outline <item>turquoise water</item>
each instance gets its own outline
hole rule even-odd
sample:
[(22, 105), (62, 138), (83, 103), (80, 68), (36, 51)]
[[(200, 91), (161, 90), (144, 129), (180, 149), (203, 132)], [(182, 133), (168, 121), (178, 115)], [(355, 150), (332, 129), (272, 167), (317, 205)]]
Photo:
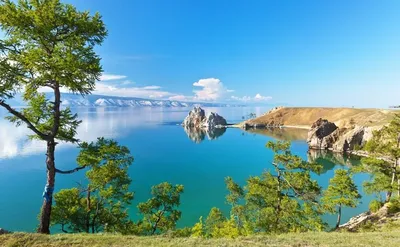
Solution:
[[(356, 165), (358, 159), (322, 153), (307, 155), (306, 132), (302, 130), (284, 130), (245, 132), (239, 129), (228, 129), (222, 133), (186, 133), (179, 124), (191, 109), (161, 108), (121, 108), (107, 109), (103, 108), (87, 109), (76, 109), (83, 122), (78, 131), (80, 140), (92, 141), (101, 136), (117, 139), (122, 145), (128, 146), (135, 159), (130, 171), (132, 182), (131, 190), (136, 193), (130, 212), (133, 219), (138, 219), (136, 204), (149, 199), (151, 186), (165, 181), (186, 186), (181, 201), (182, 217), (178, 226), (191, 226), (202, 216), (206, 216), (212, 207), (219, 207), (228, 213), (230, 208), (225, 202), (226, 192), (224, 178), (229, 175), (242, 185), (250, 175), (258, 175), (271, 168), (272, 152), (265, 148), (266, 141), (279, 139), (292, 141), (292, 152), (306, 159), (316, 160), (324, 165), (324, 173), (315, 177), (322, 187), (326, 187), (335, 169)], [(34, 231), (37, 224), (37, 215), (42, 202), (41, 196), (45, 182), (44, 145), (38, 141), (29, 141), (25, 137), (29, 131), (24, 127), (16, 128), (1, 118), (0, 128), (0, 227), (14, 231)], [(59, 169), (69, 169), (75, 167), (75, 158), (78, 152), (74, 146), (67, 144), (59, 144), (56, 154), (56, 162)], [(205, 111), (217, 111), (231, 123), (241, 121), (242, 117), (254, 111), (259, 115), (269, 109), (263, 108), (212, 108)], [(84, 179), (84, 171), (70, 175), (58, 175), (56, 179), (56, 191), (74, 186)], [(354, 209), (344, 209), (343, 222), (355, 215), (367, 210), (370, 197), (364, 195), (362, 204)], [(362, 193), (361, 182), (370, 176), (364, 174), (358, 174), (354, 178)], [(336, 216), (325, 216), (326, 220), (331, 223), (335, 222)], [(0, 115), (4, 116), (4, 111)]]

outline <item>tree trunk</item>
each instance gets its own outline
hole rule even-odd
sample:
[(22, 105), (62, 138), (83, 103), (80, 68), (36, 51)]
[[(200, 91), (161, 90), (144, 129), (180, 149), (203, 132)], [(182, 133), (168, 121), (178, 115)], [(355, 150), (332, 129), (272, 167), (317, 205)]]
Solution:
[(338, 212), (338, 216), (336, 225), (335, 229), (338, 229), (340, 225), (341, 217), (341, 204), (339, 204)]
[(88, 185), (87, 192), (87, 199), (86, 197), (87, 203), (87, 207), (86, 224), (86, 233), (89, 233), (90, 231), (90, 220), (91, 206), (91, 202), (90, 197), (91, 193), (90, 189), (90, 185)]
[[(396, 160), (394, 165), (392, 169), (392, 173), (391, 186), (391, 190), (393, 190), (393, 187), (396, 179), (397, 167), (398, 163), (397, 165), (397, 160)], [(389, 202), (391, 198), (392, 194), (392, 191), (388, 191), (387, 195), (386, 196), (386, 202)]]
[(278, 167), (276, 167), (278, 175), (277, 176), (278, 184), (277, 188), (278, 198), (276, 212), (276, 214), (275, 229), (278, 230), (277, 228), (279, 223), (280, 218), (281, 206), (281, 173)]
[(47, 142), (47, 156), (46, 160), (47, 174), (47, 181), (43, 195), (44, 200), (43, 201), (40, 218), (40, 221), (38, 229), (38, 233), (50, 234), (50, 219), (52, 203), (52, 199), (53, 195), (55, 180), (55, 160), (54, 156), (55, 152), (55, 147), (56, 143), (55, 143), (54, 139)]

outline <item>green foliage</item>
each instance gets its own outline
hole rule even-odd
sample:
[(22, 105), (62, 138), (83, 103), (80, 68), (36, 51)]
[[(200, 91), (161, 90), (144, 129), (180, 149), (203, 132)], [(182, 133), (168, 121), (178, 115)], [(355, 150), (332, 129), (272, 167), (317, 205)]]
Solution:
[[(3, 107), (7, 108), (6, 100), (14, 97), (17, 92), (22, 92), (23, 98), (29, 104), (19, 114), (8, 109), (12, 115), (9, 120), (19, 125), (23, 122), (27, 124), (29, 128), (35, 129), (35, 137), (44, 139), (50, 136), (60, 140), (75, 142), (76, 127), (80, 122), (74, 114), (68, 109), (60, 110), (60, 105), (61, 100), (59, 94), (60, 89), (64, 88), (74, 93), (87, 94), (91, 92), (100, 76), (102, 71), (99, 58), (94, 51), (95, 45), (100, 45), (106, 36), (107, 32), (99, 14), (91, 15), (87, 12), (81, 12), (71, 5), (62, 3), (58, 0), (39, 1), (35, 0), (17, 1), (3, 0), (0, 5), (0, 27), (5, 35), (0, 41), (0, 50), (2, 54), (0, 58), (0, 101)], [(45, 99), (43, 94), (39, 93), (39, 88), (45, 88), (54, 93), (54, 102)]]
[(212, 209), (206, 221), (205, 228), (206, 236), (213, 237), (236, 237), (239, 235), (249, 235), (259, 232), (273, 233), (292, 232), (315, 230), (323, 230), (325, 226), (320, 218), (321, 212), (318, 207), (318, 199), (321, 190), (317, 182), (311, 178), (311, 172), (319, 173), (322, 167), (319, 165), (305, 162), (299, 157), (291, 154), (290, 149), (290, 143), (284, 142), (269, 142), (266, 146), (275, 152), (273, 164), (274, 170), (265, 172), (260, 176), (250, 177), (243, 189), (229, 177), (224, 179), (229, 193), (226, 198), (228, 203), (232, 206), (230, 219), (226, 219), (223, 215), (221, 211), (216, 208)]
[(336, 213), (336, 207), (340, 205), (351, 207), (356, 207), (359, 202), (358, 199), (362, 197), (358, 192), (357, 186), (354, 183), (347, 171), (342, 169), (337, 169), (334, 176), (330, 181), (328, 188), (324, 192), (321, 201), (323, 204), (325, 209), (329, 212)]
[(398, 197), (393, 197), (395, 198), (391, 198), (390, 202), (388, 204), (388, 213), (391, 214), (397, 213), (400, 212), (400, 198)]
[[(400, 179), (400, 167), (397, 160), (400, 158), (400, 115), (396, 115), (389, 125), (385, 126), (381, 129), (373, 132), (373, 138), (365, 145), (365, 149), (373, 156), (370, 158), (365, 158), (361, 161), (363, 165), (357, 170), (363, 172), (367, 172), (371, 174), (371, 180), (364, 182), (364, 186), (367, 193), (375, 193), (379, 195), (382, 192), (386, 192), (386, 203), (390, 200), (392, 194), (396, 191), (400, 192), (400, 188), (394, 183)], [(383, 156), (393, 160), (390, 162), (378, 158)]]
[(192, 227), (191, 232), (192, 232), (191, 236), (194, 237), (204, 237), (205, 235), (205, 229), (202, 217), (200, 217), (198, 222)]
[(377, 212), (383, 205), (383, 203), (381, 201), (377, 200), (372, 200), (369, 205), (369, 210), (373, 213)]
[(100, 138), (94, 143), (82, 143), (80, 152), (78, 156), (77, 161), (80, 167), (90, 169), (86, 172), (87, 182), (87, 186), (78, 188), (62, 190), (54, 195), (56, 204), (53, 209), (52, 225), (61, 225), (63, 231), (74, 232), (88, 232), (95, 233), (100, 231), (125, 233), (129, 230), (126, 228), (130, 223), (127, 208), (133, 198), (133, 193), (129, 191), (129, 186), (131, 182), (128, 173), (128, 168), (134, 160), (127, 148), (123, 146), (119, 146), (116, 141)]
[(337, 169), (334, 176), (331, 180), (328, 187), (323, 193), (323, 197), (321, 199), (322, 204), (325, 210), (330, 213), (338, 213), (338, 218), (336, 228), (338, 228), (340, 223), (341, 213), (342, 206), (355, 208), (357, 206), (361, 197), (358, 191), (357, 187), (347, 171), (342, 169)]
[(211, 236), (215, 238), (236, 238), (241, 235), (240, 234), (239, 230), (233, 217), (229, 218), (231, 219), (225, 220), (219, 225), (216, 225), (213, 229)]
[(176, 223), (180, 219), (181, 215), (181, 211), (177, 210), (180, 204), (180, 196), (184, 189), (183, 185), (172, 185), (169, 183), (165, 182), (158, 185), (152, 187), (151, 193), (153, 197), (146, 202), (138, 204), (138, 208), (141, 214), (143, 214), (143, 220), (139, 224), (144, 235), (154, 234), (158, 232), (163, 233), (169, 230), (175, 229)]
[(211, 237), (215, 236), (213, 234), (215, 229), (218, 228), (222, 227), (223, 224), (226, 219), (221, 210), (215, 207), (211, 209), (210, 212), (205, 221), (205, 233), (206, 237)]

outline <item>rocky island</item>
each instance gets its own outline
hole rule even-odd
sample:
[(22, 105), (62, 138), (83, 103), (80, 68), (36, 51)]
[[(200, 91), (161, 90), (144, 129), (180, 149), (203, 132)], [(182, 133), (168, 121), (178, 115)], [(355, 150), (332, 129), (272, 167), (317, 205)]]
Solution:
[(227, 121), (221, 116), (216, 113), (210, 112), (207, 116), (204, 110), (200, 107), (194, 107), (189, 113), (187, 117), (183, 121), (182, 125), (189, 138), (194, 142), (199, 143), (204, 140), (206, 136), (211, 140), (215, 139), (222, 135), (226, 131)]

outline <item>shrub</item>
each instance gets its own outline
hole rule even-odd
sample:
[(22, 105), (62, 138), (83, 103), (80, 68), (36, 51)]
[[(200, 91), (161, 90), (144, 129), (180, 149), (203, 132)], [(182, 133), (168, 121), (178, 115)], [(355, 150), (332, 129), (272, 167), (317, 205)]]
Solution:
[(388, 204), (388, 212), (389, 214), (393, 214), (399, 212), (400, 212), (400, 198), (398, 197), (394, 197), (396, 198), (391, 198), (390, 202)]
[(369, 205), (369, 210), (373, 213), (377, 212), (383, 205), (383, 203), (381, 201), (377, 200), (372, 200)]

